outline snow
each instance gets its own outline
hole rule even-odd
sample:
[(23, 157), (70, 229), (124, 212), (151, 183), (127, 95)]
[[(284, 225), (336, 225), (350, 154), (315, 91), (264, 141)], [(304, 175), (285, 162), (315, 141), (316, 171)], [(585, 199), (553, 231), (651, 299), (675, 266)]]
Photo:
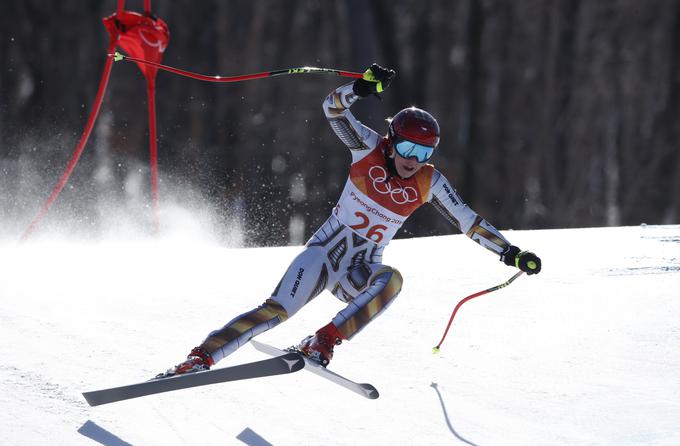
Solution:
[[(398, 268), (406, 279), (402, 293), (388, 311), (350, 342), (338, 346), (331, 370), (378, 387), (380, 399), (366, 400), (304, 370), (295, 374), (184, 390), (91, 408), (80, 392), (145, 380), (177, 362), (209, 332), (265, 300), (300, 247), (242, 249), (222, 247), (205, 238), (116, 239), (82, 242), (45, 238), (19, 245), (7, 240), (0, 242), (0, 373), (0, 443), (32, 445), (239, 445), (451, 445), (680, 445), (680, 226), (642, 226), (638, 227), (503, 232), (515, 244), (543, 258), (544, 270), (539, 276), (522, 276), (508, 287), (463, 304), (439, 355), (432, 352), (456, 303), (469, 294), (504, 282), (515, 272), (462, 235), (393, 241), (385, 253), (384, 262)], [(257, 339), (285, 348), (325, 324), (343, 305), (325, 293), (287, 322)], [(247, 345), (217, 366), (250, 361), (266, 357)]]

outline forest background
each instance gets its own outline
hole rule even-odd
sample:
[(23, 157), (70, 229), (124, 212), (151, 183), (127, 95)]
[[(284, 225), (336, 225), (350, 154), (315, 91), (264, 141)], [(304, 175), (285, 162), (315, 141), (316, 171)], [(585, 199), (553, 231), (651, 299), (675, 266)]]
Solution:
[[(380, 101), (371, 96), (351, 108), (360, 121), (384, 134), (386, 118), (412, 104), (426, 109), (439, 119), (443, 137), (433, 162), (450, 180), (470, 206), (499, 228), (528, 229), (680, 223), (680, 125), (680, 1), (674, 0), (343, 0), (239, 0), (217, 1), (153, 0), (153, 13), (170, 25), (170, 41), (162, 62), (201, 73), (231, 75), (310, 65), (363, 72), (374, 61), (399, 73)], [(297, 75), (231, 84), (206, 83), (160, 72), (157, 81), (157, 93), (161, 205), (172, 198), (209, 208), (218, 226), (239, 221), (246, 245), (302, 244), (331, 211), (348, 175), (350, 155), (326, 122), (320, 103), (330, 91), (348, 80), (330, 75)], [(3, 2), (0, 18), (0, 223), (5, 231), (21, 231), (35, 215), (66, 166), (89, 113), (105, 61), (108, 38), (101, 19), (116, 11), (115, 0), (61, 1), (13, 0)], [(98, 123), (78, 167), (47, 219), (95, 234), (106, 217), (103, 204), (129, 210), (144, 223), (148, 218), (149, 184), (145, 80), (134, 63), (115, 64)], [(426, 205), (405, 224), (398, 237), (450, 234), (450, 224)], [(126, 2), (126, 9), (142, 11), (142, 0)]]

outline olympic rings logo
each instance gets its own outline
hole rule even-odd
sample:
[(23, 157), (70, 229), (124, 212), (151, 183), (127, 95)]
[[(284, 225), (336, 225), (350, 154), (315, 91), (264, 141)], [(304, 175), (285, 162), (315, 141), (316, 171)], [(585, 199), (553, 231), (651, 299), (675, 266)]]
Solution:
[(389, 195), (394, 203), (400, 205), (417, 201), (418, 197), (416, 189), (410, 186), (393, 188), (391, 184), (387, 180), (387, 172), (382, 166), (372, 166), (369, 170), (368, 174), (373, 183), (374, 190), (383, 195)]

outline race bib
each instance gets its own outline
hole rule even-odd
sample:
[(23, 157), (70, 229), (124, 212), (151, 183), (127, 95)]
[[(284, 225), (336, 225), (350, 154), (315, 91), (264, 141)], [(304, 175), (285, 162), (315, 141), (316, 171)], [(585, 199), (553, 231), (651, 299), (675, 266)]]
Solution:
[(365, 156), (352, 164), (347, 182), (334, 212), (339, 219), (361, 236), (381, 245), (387, 245), (411, 213), (427, 201), (431, 185), (433, 169), (432, 165), (425, 165), (410, 178), (404, 179), (389, 173), (387, 169), (383, 145), (379, 145)]
[(348, 181), (333, 212), (340, 221), (361, 236), (380, 245), (386, 245), (393, 238), (397, 231), (403, 224), (406, 218), (383, 207), (362, 193), (352, 182)]

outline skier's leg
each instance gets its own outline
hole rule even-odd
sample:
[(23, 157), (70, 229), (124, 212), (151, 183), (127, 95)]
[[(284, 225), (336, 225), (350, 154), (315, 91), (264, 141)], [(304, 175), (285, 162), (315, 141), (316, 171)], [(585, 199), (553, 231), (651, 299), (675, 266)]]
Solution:
[(192, 349), (185, 361), (156, 376), (156, 378), (164, 378), (179, 374), (207, 370), (214, 364), (246, 343), (254, 336), (271, 328), (286, 320), (288, 316), (284, 308), (272, 299), (268, 299), (264, 304), (249, 312), (243, 314), (235, 318), (219, 330), (214, 331), (204, 340), (202, 344)]
[(333, 318), (332, 322), (341, 334), (343, 339), (349, 340), (385, 310), (393, 301), (401, 290), (403, 279), (398, 270), (388, 266), (383, 266), (374, 273), (369, 281), (369, 286), (352, 300), (346, 308), (342, 310)]
[[(403, 280), (401, 274), (392, 267), (380, 265), (371, 265), (378, 268), (370, 277), (366, 275), (366, 280), (361, 287), (362, 291), (351, 300), (347, 307), (338, 313), (329, 324), (318, 330), (314, 336), (310, 336), (301, 342), (299, 348), (307, 356), (325, 366), (329, 363), (333, 356), (334, 345), (339, 345), (342, 341), (350, 339), (387, 308), (400, 292)], [(336, 287), (336, 293), (343, 299), (347, 297), (349, 287), (347, 283), (343, 284), (345, 278)], [(354, 283), (360, 283), (359, 278), (355, 274)], [(363, 265), (366, 272), (370, 271), (367, 265)]]
[(288, 314), (282, 306), (272, 299), (268, 299), (262, 305), (233, 319), (223, 327), (210, 333), (208, 337), (204, 340), (200, 347), (206, 351), (215, 363), (232, 353), (245, 344), (253, 337), (265, 331), (274, 327), (284, 321), (288, 318)]
[(299, 254), (289, 267), (270, 298), (262, 305), (233, 319), (222, 328), (211, 333), (203, 342), (200, 347), (207, 352), (213, 361), (217, 362), (232, 353), (245, 344), (252, 338), (274, 327), (283, 322), (300, 310), (304, 305), (318, 295), (325, 288), (328, 277), (328, 269), (323, 260), (323, 250), (315, 247), (309, 247)]

